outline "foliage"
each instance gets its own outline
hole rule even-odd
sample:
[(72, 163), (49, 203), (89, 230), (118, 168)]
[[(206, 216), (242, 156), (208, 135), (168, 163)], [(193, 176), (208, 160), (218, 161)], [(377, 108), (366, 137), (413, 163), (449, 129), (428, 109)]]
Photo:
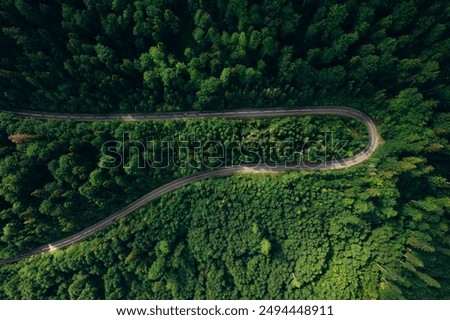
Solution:
[[(203, 181), (171, 193), (124, 219), (89, 240), (67, 249), (0, 268), (0, 298), (11, 299), (118, 299), (125, 298), (148, 299), (326, 299), (450, 299), (450, 245), (449, 222), (450, 200), (450, 128), (449, 5), (444, 1), (407, 0), (391, 1), (266, 1), (137, 0), (133, 2), (97, 0), (26, 1), (4, 0), (0, 9), (0, 108), (64, 112), (140, 112), (248, 108), (311, 105), (345, 105), (363, 110), (378, 122), (383, 143), (367, 163), (345, 171), (252, 176), (246, 175)], [(195, 145), (187, 136), (224, 142), (265, 140), (260, 154), (270, 146), (269, 132), (278, 138), (304, 143), (308, 139), (324, 140), (323, 131), (330, 127), (351, 142), (345, 156), (350, 156), (365, 145), (365, 136), (356, 122), (315, 118), (237, 121), (203, 120), (135, 123), (105, 123), (41, 122), (1, 114), (0, 121), (0, 251), (3, 258), (73, 232), (96, 221), (163, 183), (207, 168), (191, 153)], [(157, 167), (160, 158), (151, 158), (152, 169), (138, 169), (143, 160), (138, 140), (168, 140), (181, 133), (174, 143), (191, 166), (183, 166), (181, 161), (167, 168)], [(130, 155), (124, 166), (105, 170), (100, 166), (120, 157), (116, 154), (101, 155), (103, 142), (121, 139), (127, 131), (133, 134), (126, 143), (108, 145)], [(217, 145), (212, 144), (203, 155), (212, 167)], [(158, 145), (146, 155), (158, 153), (165, 147)], [(236, 157), (233, 161), (247, 161), (249, 154)]]

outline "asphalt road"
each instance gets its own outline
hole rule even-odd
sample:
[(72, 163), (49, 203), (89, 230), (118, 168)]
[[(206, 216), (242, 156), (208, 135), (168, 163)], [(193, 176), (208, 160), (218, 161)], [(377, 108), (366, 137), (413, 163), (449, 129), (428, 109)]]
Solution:
[(238, 173), (259, 173), (284, 172), (298, 170), (323, 170), (347, 168), (358, 164), (369, 158), (377, 147), (379, 142), (377, 129), (370, 117), (360, 111), (346, 107), (303, 107), (305, 108), (282, 109), (243, 109), (228, 111), (156, 113), (148, 114), (67, 114), (26, 111), (4, 111), (20, 116), (48, 120), (98, 121), (110, 120), (133, 121), (184, 119), (190, 119), (199, 118), (203, 119), (216, 118), (259, 118), (289, 116), (320, 115), (335, 115), (357, 119), (363, 122), (367, 127), (369, 143), (363, 151), (352, 157), (343, 159), (326, 161), (322, 163), (272, 167), (264, 164), (254, 165), (250, 164), (238, 166), (227, 166), (178, 179), (164, 185), (152, 191), (102, 220), (73, 235), (8, 259), (0, 260), (0, 265), (11, 263), (37, 255), (43, 254), (67, 247), (86, 239), (98, 231), (110, 226), (113, 222), (125, 216), (148, 203), (168, 193), (186, 185), (209, 178), (228, 176)]

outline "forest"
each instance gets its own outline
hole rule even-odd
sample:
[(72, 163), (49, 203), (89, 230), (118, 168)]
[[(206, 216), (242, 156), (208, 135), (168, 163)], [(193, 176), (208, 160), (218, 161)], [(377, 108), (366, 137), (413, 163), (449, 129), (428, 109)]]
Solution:
[[(450, 70), (450, 5), (444, 1), (406, 0), (393, 1), (231, 0), (227, 1), (121, 0), (4, 0), (0, 5), (0, 109), (98, 113), (121, 112), (146, 112), (327, 105), (344, 105), (364, 111), (376, 121), (383, 143), (366, 163), (339, 171), (251, 175), (245, 174), (199, 182), (166, 195), (79, 244), (63, 250), (0, 267), (0, 299), (450, 299), (450, 158), (450, 88), (448, 82)], [(187, 147), (182, 155), (192, 166), (179, 166), (138, 168), (145, 153), (124, 143), (115, 146), (129, 150), (128, 166), (104, 168), (111, 157), (102, 152), (107, 141), (120, 141), (128, 131), (132, 141), (174, 141), (177, 146), (192, 136), (202, 141), (262, 141), (261, 158), (266, 156), (272, 138), (300, 142), (321, 141), (329, 130), (350, 143), (343, 150), (348, 157), (364, 148), (368, 138), (363, 125), (353, 120), (331, 117), (312, 117), (248, 120), (201, 120), (154, 122), (102, 122), (86, 123), (43, 121), (18, 118), (6, 112), (0, 114), (0, 257), (5, 258), (75, 232), (95, 222), (151, 190), (178, 177), (209, 169), (202, 161), (214, 153), (214, 144), (198, 160)], [(164, 147), (156, 144), (156, 154)], [(245, 156), (230, 161), (245, 161)]]

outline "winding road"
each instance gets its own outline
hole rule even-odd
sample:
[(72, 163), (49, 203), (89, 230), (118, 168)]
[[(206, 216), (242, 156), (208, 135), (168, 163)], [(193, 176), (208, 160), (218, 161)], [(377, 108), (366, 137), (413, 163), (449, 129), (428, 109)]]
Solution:
[(235, 118), (258, 118), (292, 116), (319, 115), (332, 115), (353, 118), (362, 121), (367, 127), (369, 141), (367, 147), (361, 152), (354, 156), (349, 158), (326, 161), (319, 164), (302, 164), (272, 167), (265, 164), (251, 164), (236, 166), (227, 166), (178, 179), (164, 185), (146, 194), (142, 197), (93, 225), (77, 233), (63, 239), (45, 245), (11, 258), (0, 260), (0, 265), (12, 263), (37, 255), (43, 254), (67, 247), (86, 239), (98, 231), (110, 226), (114, 221), (123, 217), (150, 202), (162, 196), (183, 186), (208, 178), (229, 176), (238, 173), (259, 173), (284, 172), (298, 170), (323, 170), (347, 168), (361, 163), (371, 156), (377, 147), (379, 142), (377, 129), (370, 117), (360, 111), (347, 107), (303, 107), (288, 109), (244, 109), (225, 111), (199, 112), (184, 112), (141, 114), (69, 114), (26, 111), (2, 111), (12, 113), (18, 116), (47, 120), (99, 121), (111, 120), (132, 121), (159, 120), (186, 119)]

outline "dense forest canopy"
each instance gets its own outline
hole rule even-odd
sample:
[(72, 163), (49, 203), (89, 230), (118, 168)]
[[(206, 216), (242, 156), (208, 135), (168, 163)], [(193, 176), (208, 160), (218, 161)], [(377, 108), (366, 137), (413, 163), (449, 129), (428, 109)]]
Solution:
[[(141, 112), (299, 106), (304, 105), (345, 105), (362, 110), (375, 119), (384, 142), (370, 160), (357, 167), (335, 172), (282, 174), (254, 176), (247, 175), (203, 181), (167, 195), (83, 243), (61, 251), (0, 268), (0, 297), (6, 299), (34, 298), (107, 299), (133, 298), (300, 299), (310, 298), (423, 299), (450, 299), (450, 236), (449, 225), (450, 197), (450, 138), (449, 38), (450, 6), (446, 1), (404, 0), (333, 1), (251, 0), (210, 1), (140, 0), (58, 0), (48, 1), (2, 0), (0, 6), (0, 108), (69, 112)], [(5, 113), (0, 116), (0, 250), (2, 258), (81, 229), (161, 184), (206, 168), (155, 168), (151, 170), (128, 168), (104, 169), (99, 151), (104, 142), (129, 130), (138, 138), (158, 140), (182, 132), (207, 140), (212, 136), (227, 140), (277, 130), (282, 138), (305, 139), (303, 127), (314, 139), (330, 127), (354, 142), (346, 152), (355, 153), (365, 144), (365, 133), (357, 123), (347, 123), (342, 119), (307, 118), (246, 121), (195, 120), (190, 122), (101, 123), (45, 122), (17, 118)]]
[(231, 1), (119, 0), (71, 0), (45, 1), (3, 0), (0, 11), (1, 42), (0, 85), (2, 92), (1, 107), (77, 112), (140, 111), (168, 111), (190, 109), (213, 109), (267, 106), (286, 106), (312, 104), (334, 104), (356, 105), (381, 112), (387, 101), (403, 90), (415, 87), (429, 99), (447, 103), (450, 95), (446, 82), (449, 76), (448, 41), (447, 33), (449, 9), (445, 1), (406, 0), (398, 1), (310, 1), (268, 0), (258, 1), (236, 0)]

